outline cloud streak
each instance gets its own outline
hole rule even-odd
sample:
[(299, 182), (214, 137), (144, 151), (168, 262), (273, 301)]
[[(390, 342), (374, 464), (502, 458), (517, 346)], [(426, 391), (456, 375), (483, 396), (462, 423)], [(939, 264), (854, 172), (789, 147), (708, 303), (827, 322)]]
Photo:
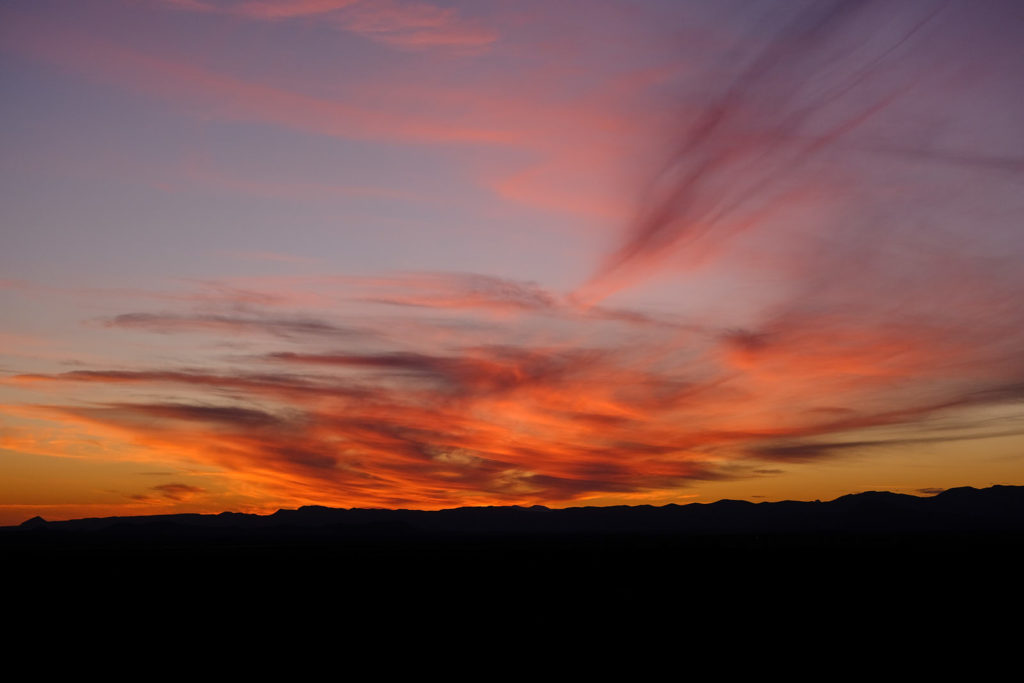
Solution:
[(181, 483), (169, 483), (152, 487), (151, 490), (163, 497), (174, 502), (181, 502), (189, 500), (200, 494), (205, 493), (205, 489), (199, 487)]
[(622, 242), (581, 290), (583, 298), (598, 299), (644, 276), (677, 249), (719, 242), (751, 229), (792, 203), (800, 186), (812, 183), (811, 165), (824, 156), (834, 156), (840, 143), (889, 109), (912, 85), (907, 75), (900, 81), (886, 76), (903, 51), (942, 14), (949, 2), (911, 3), (916, 11), (908, 18), (898, 14), (899, 31), (881, 30), (885, 42), (865, 38), (893, 17), (883, 17), (877, 3), (863, 0), (833, 0), (790, 12), (780, 9), (767, 26), (780, 22), (782, 27), (767, 30), (768, 38), (752, 39), (735, 61), (739, 73), (713, 86), (720, 92), (695, 106), (688, 128), (662, 168), (655, 175), (641, 202), (639, 214)]
[(485, 48), (497, 39), (496, 33), (475, 22), (463, 19), (455, 9), (442, 7), (426, 2), (401, 2), (393, 0), (310, 0), (286, 1), (262, 0), (234, 2), (204, 2), (200, 0), (164, 0), (169, 4), (180, 10), (210, 13), (221, 13), (255, 20), (274, 21), (297, 19), (314, 19), (327, 22), (343, 31), (357, 34), (387, 45), (405, 49), (422, 49), (477, 50)]
[[(494, 342), (469, 346), (430, 333), (431, 319), (421, 320), (422, 332), (411, 337), (383, 335), (368, 343), (360, 337), (326, 337), (335, 350), (318, 350), (325, 338), (316, 332), (288, 338), (297, 348), (233, 358), (230, 366), (202, 368), (101, 369), (19, 375), (6, 381), (13, 386), (51, 388), (78, 401), (36, 406), (34, 416), (67, 423), (228, 473), (230, 480), (280, 500), (369, 506), (444, 507), (453, 505), (532, 502), (554, 504), (612, 495), (634, 501), (712, 481), (775, 471), (763, 463), (809, 463), (865, 450), (977, 440), (1021, 432), (1003, 421), (961, 429), (953, 419), (958, 411), (1009, 405), (1020, 398), (1020, 385), (997, 377), (1003, 367), (998, 357), (986, 359), (970, 349), (971, 331), (954, 329), (929, 346), (913, 327), (852, 337), (843, 320), (807, 316), (759, 333), (733, 330), (700, 334), (635, 322), (629, 317), (580, 317), (573, 309), (530, 296), (544, 305), (515, 307), (519, 313), (487, 329)], [(365, 328), (384, 303), (335, 323), (326, 321), (315, 329)], [(546, 343), (497, 343), (525, 323), (530, 318)], [(925, 434), (880, 435), (878, 430), (913, 429), (947, 423), (951, 429)], [(575, 330), (575, 337), (553, 338), (544, 326), (557, 323)], [(619, 329), (624, 337), (588, 334), (608, 324)], [(264, 335), (261, 326), (230, 328), (233, 334)], [(960, 368), (950, 377), (941, 359)], [(475, 308), (455, 307), (459, 315), (471, 315)], [(160, 325), (132, 328), (162, 333)], [(184, 312), (170, 319), (192, 319)]]
[(370, 331), (335, 325), (325, 321), (313, 319), (293, 318), (206, 314), (188, 315), (149, 313), (128, 313), (118, 315), (101, 323), (107, 327), (142, 330), (167, 334), (201, 332), (212, 334), (234, 333), (241, 334), (256, 332), (288, 338), (307, 336), (350, 337), (370, 335)]
[(8, 51), (46, 61), (105, 82), (113, 82), (165, 101), (174, 106), (210, 117), (235, 121), (252, 121), (346, 139), (393, 140), (420, 143), (456, 143), (506, 145), (517, 141), (516, 133), (503, 129), (462, 125), (444, 116), (418, 116), (386, 109), (371, 109), (344, 101), (312, 96), (221, 73), (186, 61), (149, 54), (99, 39), (73, 28), (11, 11), (8, 18), (18, 29), (5, 32), (0, 47)]

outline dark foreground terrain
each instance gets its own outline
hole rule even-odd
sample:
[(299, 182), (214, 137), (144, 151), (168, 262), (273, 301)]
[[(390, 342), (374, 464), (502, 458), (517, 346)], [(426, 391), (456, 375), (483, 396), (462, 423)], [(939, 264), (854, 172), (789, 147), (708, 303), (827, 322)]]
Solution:
[(895, 603), (917, 611), (951, 603), (1020, 606), (1024, 541), (1024, 486), (997, 486), (985, 489), (956, 488), (929, 498), (869, 491), (828, 502), (751, 503), (731, 500), (708, 504), (564, 509), (507, 507), (465, 508), (435, 512), (307, 507), (261, 516), (234, 513), (90, 519), (49, 523), (37, 518), (16, 527), (0, 528), (0, 554), (7, 586), (17, 590), (92, 596), (98, 603), (151, 605), (155, 598), (164, 609), (181, 609), (183, 604), (255, 604), (279, 611), (292, 604), (331, 605), (331, 609), (384, 611), (416, 604), (426, 610), (567, 610), (641, 607), (645, 610), (694, 613), (712, 606), (814, 611), (821, 600), (855, 609), (865, 604)]

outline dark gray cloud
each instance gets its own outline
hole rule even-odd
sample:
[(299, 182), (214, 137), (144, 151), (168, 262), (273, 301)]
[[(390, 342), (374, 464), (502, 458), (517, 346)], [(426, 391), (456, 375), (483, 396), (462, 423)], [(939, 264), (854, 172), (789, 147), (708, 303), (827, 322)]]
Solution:
[(151, 490), (165, 498), (177, 502), (181, 502), (189, 499), (195, 496), (206, 492), (206, 490), (200, 487), (181, 483), (169, 483), (151, 487)]
[(232, 333), (240, 334), (257, 333), (274, 335), (280, 337), (329, 336), (357, 337), (371, 335), (367, 330), (336, 325), (327, 321), (310, 318), (261, 316), (257, 315), (179, 314), (138, 312), (118, 315), (103, 322), (106, 326), (135, 329), (167, 334), (176, 333), (194, 333), (201, 332), (217, 334)]

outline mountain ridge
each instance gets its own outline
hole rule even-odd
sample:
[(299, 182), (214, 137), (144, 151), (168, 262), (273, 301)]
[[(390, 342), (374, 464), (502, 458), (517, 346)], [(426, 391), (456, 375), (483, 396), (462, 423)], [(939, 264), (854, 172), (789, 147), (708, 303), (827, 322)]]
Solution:
[(633, 534), (844, 533), (1024, 531), (1024, 486), (996, 485), (987, 488), (955, 487), (934, 495), (920, 496), (882, 491), (868, 491), (841, 496), (831, 501), (750, 501), (726, 499), (708, 503), (652, 505), (586, 506), (553, 509), (543, 506), (466, 506), (433, 511), (377, 508), (338, 508), (316, 505), (281, 510), (266, 515), (232, 512), (84, 518), (49, 522), (37, 516), (17, 526), (0, 527), (0, 535), (43, 533), (121, 535), (169, 534), (272, 535), (366, 536), (435, 535), (516, 535)]

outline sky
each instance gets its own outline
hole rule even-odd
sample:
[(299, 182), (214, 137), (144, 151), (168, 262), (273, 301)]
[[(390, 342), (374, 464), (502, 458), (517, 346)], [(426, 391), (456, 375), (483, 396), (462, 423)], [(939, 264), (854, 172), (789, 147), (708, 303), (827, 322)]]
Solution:
[(5, 0), (0, 18), (0, 522), (180, 512), (266, 511), (308, 505), (434, 509), (471, 505), (602, 505), (831, 498), (873, 488), (923, 495), (959, 485), (1024, 484), (1024, 36), (1024, 5), (1014, 0), (642, 0), (422, 2), (399, 0)]

